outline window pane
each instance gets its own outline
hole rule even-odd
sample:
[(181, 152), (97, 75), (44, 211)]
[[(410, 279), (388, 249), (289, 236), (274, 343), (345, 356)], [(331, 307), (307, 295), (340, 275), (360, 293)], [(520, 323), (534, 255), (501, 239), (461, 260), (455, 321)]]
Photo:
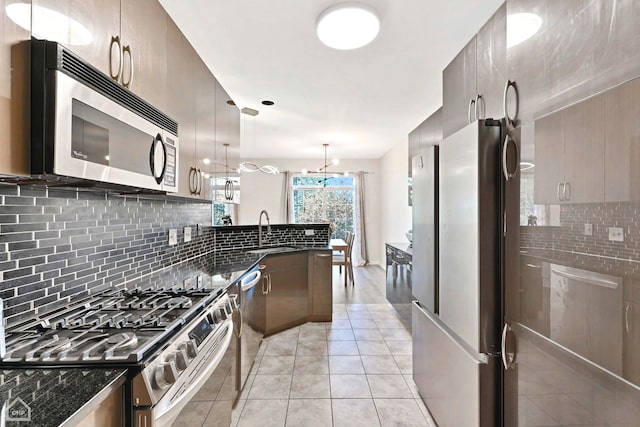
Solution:
[(318, 176), (313, 177), (307, 176), (293, 177), (293, 222), (298, 223), (313, 223), (329, 221), (336, 227), (332, 237), (345, 239), (347, 230), (353, 232), (353, 224), (354, 178), (341, 176), (336, 178), (327, 178), (326, 186), (317, 184)]

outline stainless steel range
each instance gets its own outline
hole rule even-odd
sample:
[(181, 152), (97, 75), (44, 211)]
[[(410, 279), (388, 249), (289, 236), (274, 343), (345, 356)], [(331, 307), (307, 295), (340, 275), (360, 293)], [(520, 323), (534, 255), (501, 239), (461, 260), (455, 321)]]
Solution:
[(183, 326), (214, 301), (218, 304), (226, 298), (216, 298), (217, 294), (211, 290), (183, 289), (168, 290), (118, 290), (108, 291), (76, 302), (71, 306), (48, 314), (29, 322), (16, 326), (9, 331), (6, 338), (6, 353), (2, 361), (37, 365), (53, 363), (130, 362), (136, 363), (145, 359), (156, 346), (172, 334), (174, 330)]
[(217, 285), (214, 280), (203, 287), (198, 279), (195, 285), (169, 288), (110, 290), (76, 301), (70, 306), (46, 314), (8, 329), (6, 335), (6, 352), (1, 362), (3, 366), (31, 366), (38, 367), (61, 366), (123, 366), (131, 369), (129, 416), (123, 423), (144, 426), (164, 426), (172, 423), (185, 405), (204, 383), (224, 358), (236, 357), (232, 337), (241, 333), (238, 294), (229, 284), (237, 282), (238, 287), (254, 286), (260, 279), (260, 271), (256, 268), (240, 277), (240, 273), (224, 276)]

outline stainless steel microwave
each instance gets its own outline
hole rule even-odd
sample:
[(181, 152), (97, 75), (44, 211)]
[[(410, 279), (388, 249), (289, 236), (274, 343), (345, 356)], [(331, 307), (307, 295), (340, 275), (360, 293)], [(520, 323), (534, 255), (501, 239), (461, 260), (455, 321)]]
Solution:
[(58, 43), (33, 39), (31, 45), (31, 171), (33, 176), (52, 182), (74, 183), (78, 186), (123, 187), (165, 192), (176, 192), (178, 187), (178, 163), (179, 149), (178, 124), (166, 115), (108, 77)]

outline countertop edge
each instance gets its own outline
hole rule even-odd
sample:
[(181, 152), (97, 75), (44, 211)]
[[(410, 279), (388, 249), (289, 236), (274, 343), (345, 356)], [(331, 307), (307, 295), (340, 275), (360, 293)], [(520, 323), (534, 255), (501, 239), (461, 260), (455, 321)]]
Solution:
[(95, 394), (92, 398), (60, 424), (59, 427), (72, 427), (76, 426), (97, 408), (109, 395), (120, 387), (126, 382), (128, 369), (123, 369), (121, 373), (108, 384), (99, 392)]

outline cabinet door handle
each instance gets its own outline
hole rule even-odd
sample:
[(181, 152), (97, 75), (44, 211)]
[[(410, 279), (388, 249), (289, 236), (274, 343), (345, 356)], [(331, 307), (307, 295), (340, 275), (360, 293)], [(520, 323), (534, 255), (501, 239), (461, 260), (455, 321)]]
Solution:
[(559, 182), (557, 188), (557, 197), (559, 201), (563, 201), (564, 187), (565, 184), (561, 182)]
[(128, 79), (127, 81), (124, 80), (124, 76), (122, 76), (122, 85), (126, 88), (130, 88), (132, 81), (134, 73), (134, 65), (132, 57), (131, 49), (129, 45), (127, 45), (122, 48), (123, 55), (123, 59), (122, 62), (124, 62), (124, 53), (126, 52), (129, 58), (130, 68)]
[(201, 195), (201, 193), (203, 182), (203, 174), (201, 170), (202, 169), (197, 169), (196, 175), (197, 177), (196, 185), (197, 185), (196, 189), (196, 193), (197, 195)]
[[(503, 100), (503, 108), (504, 116), (506, 120), (508, 125), (513, 126), (518, 117), (519, 111), (519, 94), (517, 86), (515, 81), (507, 80), (504, 91)], [(507, 101), (508, 97), (508, 92), (510, 87), (512, 87), (515, 93), (516, 97), (516, 105), (515, 103), (516, 108), (515, 113), (513, 117), (509, 116)]]
[(566, 182), (564, 183), (563, 194), (563, 200), (565, 201), (569, 201), (571, 197), (571, 188), (570, 183)]
[(242, 312), (237, 307), (232, 313), (233, 329), (234, 333), (238, 339), (241, 337), (243, 332), (243, 319)]
[(263, 276), (262, 283), (262, 293), (263, 295), (267, 295), (268, 293), (268, 286), (269, 274), (267, 274)]
[(192, 166), (191, 168), (190, 166), (189, 177), (189, 190), (191, 195), (196, 195), (197, 193), (197, 179), (196, 174), (197, 170)]
[(326, 257), (330, 257), (332, 255), (328, 254), (319, 254), (315, 255), (318, 257), (322, 257), (322, 258)]
[(475, 100), (475, 120), (484, 119), (485, 112), (483, 111), (482, 117), (481, 118), (478, 112), (481, 98), (484, 106), (484, 99), (482, 95), (481, 94), (477, 94)]
[[(515, 361), (516, 357), (516, 347), (514, 338), (508, 344), (509, 335), (514, 335), (511, 329), (507, 323), (505, 323), (502, 333), (501, 342), (501, 353), (503, 365), (505, 370), (509, 370), (513, 365)], [(508, 349), (511, 351), (507, 351), (507, 346), (511, 347)]]
[(272, 287), (272, 279), (270, 273), (268, 276), (268, 293), (271, 293)]
[(628, 335), (630, 332), (629, 313), (631, 305), (628, 302), (624, 304), (626, 305), (625, 309), (625, 328)]
[[(506, 181), (508, 181), (513, 178), (514, 178), (518, 170), (519, 164), (519, 152), (518, 145), (515, 140), (507, 133), (503, 146), (502, 155), (502, 167), (504, 176)], [(515, 166), (513, 171), (509, 171), (508, 168), (507, 161), (508, 147), (511, 142), (515, 150)]]
[[(119, 36), (111, 36), (110, 51), (109, 63), (110, 71), (110, 76), (113, 80), (118, 81), (120, 77), (122, 70), (123, 61), (121, 44)], [(114, 45), (116, 45), (117, 49), (118, 65), (116, 70), (114, 72)]]
[(472, 111), (474, 111), (475, 105), (476, 100), (473, 98), (471, 100), (470, 98), (468, 109), (468, 123), (470, 124), (474, 121), (472, 118)]

